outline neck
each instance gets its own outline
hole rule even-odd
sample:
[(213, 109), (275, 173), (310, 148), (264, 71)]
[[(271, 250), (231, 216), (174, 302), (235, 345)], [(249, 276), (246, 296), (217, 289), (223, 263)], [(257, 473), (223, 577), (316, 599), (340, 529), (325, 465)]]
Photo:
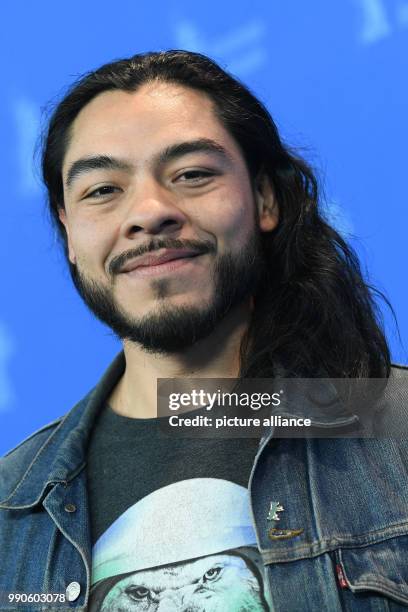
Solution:
[(143, 350), (141, 346), (130, 342), (124, 342), (124, 349), (126, 361), (125, 373), (110, 397), (109, 402), (114, 411), (121, 415), (133, 418), (155, 418), (157, 414), (157, 378), (234, 378), (239, 376), (240, 364), (240, 348), (243, 337), (248, 328), (250, 312), (250, 306), (246, 304), (238, 307), (231, 311), (211, 334), (182, 353), (172, 354), (149, 353)]

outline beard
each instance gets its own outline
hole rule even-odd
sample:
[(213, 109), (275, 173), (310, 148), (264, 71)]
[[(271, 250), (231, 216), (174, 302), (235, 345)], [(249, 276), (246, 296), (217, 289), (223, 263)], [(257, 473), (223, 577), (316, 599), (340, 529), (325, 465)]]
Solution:
[[(212, 333), (217, 326), (232, 309), (254, 294), (263, 275), (264, 261), (261, 250), (261, 241), (259, 232), (254, 231), (243, 248), (235, 256), (230, 253), (221, 255), (216, 262), (214, 270), (214, 290), (210, 303), (197, 306), (173, 306), (166, 298), (171, 281), (164, 279), (151, 281), (151, 285), (155, 292), (159, 303), (153, 312), (138, 318), (133, 317), (124, 311), (114, 298), (112, 286), (106, 287), (90, 278), (76, 266), (70, 264), (71, 276), (78, 291), (85, 303), (96, 317), (110, 328), (120, 339), (139, 344), (146, 352), (166, 354), (180, 353)], [(130, 251), (119, 256), (110, 264), (109, 268), (112, 275), (118, 273), (121, 266), (129, 259), (138, 255), (161, 248), (195, 248), (200, 254), (215, 252), (215, 248), (211, 243), (194, 241), (183, 241), (172, 239), (162, 239), (151, 243), (148, 247)]]

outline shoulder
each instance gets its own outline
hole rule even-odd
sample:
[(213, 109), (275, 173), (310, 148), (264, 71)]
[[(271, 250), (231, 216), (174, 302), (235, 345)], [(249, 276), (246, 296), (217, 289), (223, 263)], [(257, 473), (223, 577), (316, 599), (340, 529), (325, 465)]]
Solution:
[(63, 472), (67, 478), (71, 470), (76, 469), (78, 461), (83, 462), (88, 441), (96, 416), (114, 387), (117, 383), (125, 368), (125, 361), (123, 351), (113, 361), (96, 386), (92, 389), (68, 412), (35, 432), (0, 459), (0, 499), (8, 498), (22, 482), (29, 483), (26, 487), (34, 486), (38, 489), (55, 479), (60, 480)]
[(380, 437), (395, 438), (401, 446), (408, 446), (408, 366), (400, 364), (392, 364), (390, 375), (385, 388), (375, 407), (374, 419), (375, 421), (375, 429)]
[(3, 492), (12, 490), (17, 484), (23, 475), (30, 467), (42, 449), (63, 421), (64, 417), (59, 418), (45, 425), (33, 433), (0, 458), (0, 499), (3, 499)]
[(0, 462), (4, 460), (8, 457), (25, 450), (29, 448), (34, 448), (42, 443), (62, 421), (64, 417), (62, 416), (53, 421), (44, 425), (39, 429), (34, 432), (9, 451), (2, 457), (0, 458)]
[(394, 378), (408, 378), (408, 365), (398, 364), (394, 364), (394, 362), (391, 366), (391, 377)]

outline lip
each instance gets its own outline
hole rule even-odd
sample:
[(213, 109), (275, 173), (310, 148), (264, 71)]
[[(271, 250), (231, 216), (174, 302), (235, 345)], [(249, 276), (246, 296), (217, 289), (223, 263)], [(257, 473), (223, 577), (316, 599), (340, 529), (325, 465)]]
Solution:
[(164, 251), (159, 251), (155, 253), (149, 253), (130, 261), (122, 268), (121, 273), (133, 276), (147, 276), (171, 272), (187, 265), (194, 259), (202, 253), (196, 251), (184, 249), (169, 249)]

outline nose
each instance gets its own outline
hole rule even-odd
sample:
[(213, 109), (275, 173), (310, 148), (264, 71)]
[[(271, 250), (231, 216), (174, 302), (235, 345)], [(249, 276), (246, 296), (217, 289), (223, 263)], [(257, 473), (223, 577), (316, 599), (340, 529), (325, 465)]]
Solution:
[(155, 235), (160, 234), (169, 234), (178, 231), (186, 223), (186, 216), (177, 204), (176, 196), (163, 186), (152, 179), (143, 181), (143, 184), (139, 184), (129, 196), (124, 219), (122, 223), (121, 234), (129, 239), (133, 239), (136, 235), (145, 234)]

